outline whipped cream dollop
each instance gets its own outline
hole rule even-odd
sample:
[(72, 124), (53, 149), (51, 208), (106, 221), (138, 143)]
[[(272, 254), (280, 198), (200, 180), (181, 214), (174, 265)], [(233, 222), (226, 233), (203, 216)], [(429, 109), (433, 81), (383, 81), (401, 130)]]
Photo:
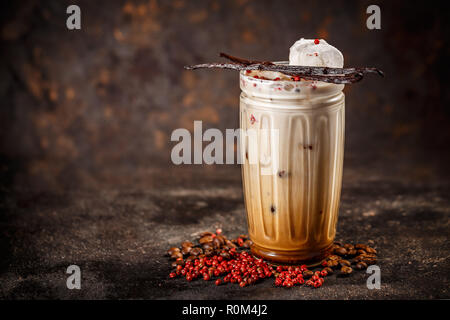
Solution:
[(342, 68), (344, 64), (343, 54), (336, 48), (332, 46), (322, 39), (306, 39), (302, 38), (294, 43), (290, 48), (289, 61), (289, 65), (312, 66)]

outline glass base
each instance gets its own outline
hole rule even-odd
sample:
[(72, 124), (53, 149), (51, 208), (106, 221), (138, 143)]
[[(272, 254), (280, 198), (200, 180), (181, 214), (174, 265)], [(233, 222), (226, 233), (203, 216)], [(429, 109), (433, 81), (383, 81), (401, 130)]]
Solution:
[(284, 264), (296, 264), (301, 265), (305, 264), (309, 267), (317, 266), (327, 257), (331, 254), (332, 242), (330, 245), (319, 251), (313, 252), (305, 250), (293, 251), (276, 251), (258, 246), (254, 243), (251, 247), (251, 252), (256, 256), (275, 263)]

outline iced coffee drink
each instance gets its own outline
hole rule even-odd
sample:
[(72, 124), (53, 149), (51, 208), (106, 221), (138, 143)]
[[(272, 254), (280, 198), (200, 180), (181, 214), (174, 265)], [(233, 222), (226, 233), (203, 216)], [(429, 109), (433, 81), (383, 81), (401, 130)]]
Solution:
[[(335, 237), (340, 198), (344, 148), (344, 133), (345, 107), (343, 89), (344, 85), (306, 80), (271, 71), (248, 70), (240, 72), (240, 85), (242, 92), (240, 100), (240, 124), (244, 134), (241, 135), (241, 145), (242, 171), (245, 201), (250, 238), (253, 242), (252, 251), (255, 255), (277, 262), (290, 263), (317, 263), (327, 255)], [(312, 40), (300, 39), (291, 48), (289, 65), (319, 66), (343, 68), (343, 58), (341, 53), (323, 40)]]

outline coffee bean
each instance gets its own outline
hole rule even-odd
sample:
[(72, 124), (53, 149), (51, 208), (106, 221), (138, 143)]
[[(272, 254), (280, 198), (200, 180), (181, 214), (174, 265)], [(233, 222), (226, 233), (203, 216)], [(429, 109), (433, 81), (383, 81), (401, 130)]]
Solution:
[(202, 245), (203, 250), (212, 250), (214, 248), (213, 243), (209, 242), (205, 243)]
[(344, 244), (344, 246), (343, 247), (348, 250), (353, 250), (355, 247), (351, 244)]
[(372, 254), (371, 254), (365, 253), (367, 254), (363, 254), (359, 255), (356, 257), (355, 258), (356, 261), (360, 261), (366, 259), (376, 259), (376, 255)]
[(237, 247), (232, 241), (228, 240), (225, 241), (227, 242), (225, 242), (228, 247), (231, 248), (235, 248)]
[(340, 247), (336, 249), (335, 248), (334, 253), (338, 255), (343, 256), (347, 254), (347, 250), (343, 247)]
[(221, 246), (225, 244), (225, 240), (224, 236), (220, 235), (219, 235), (216, 237), (220, 243)]
[(214, 247), (216, 248), (220, 248), (221, 247), (221, 243), (219, 239), (216, 237), (215, 237), (212, 242)]
[(182, 248), (185, 247), (192, 247), (195, 245), (190, 241), (185, 241), (181, 244)]
[(200, 248), (196, 247), (192, 249), (191, 248), (190, 254), (196, 256), (197, 256), (203, 253), (203, 250)]
[(331, 268), (335, 268), (339, 265), (339, 261), (337, 260), (331, 260), (327, 261), (327, 266)]
[(357, 263), (355, 267), (358, 270), (363, 270), (367, 269), (368, 265), (365, 262), (361, 261)]
[(347, 255), (350, 256), (355, 256), (357, 254), (357, 250), (355, 249), (350, 249), (349, 251), (348, 249)]
[(180, 249), (176, 247), (171, 247), (169, 250), (168, 248), (167, 255), (171, 256), (172, 254), (176, 252), (180, 252)]
[(360, 255), (356, 257), (355, 256), (355, 261), (358, 262), (362, 261), (369, 265), (372, 265), (376, 263), (377, 261), (377, 259), (375, 255), (372, 255), (366, 254), (364, 255)]
[(201, 239), (200, 237), (199, 243), (202, 244), (206, 243), (211, 242), (213, 241), (213, 237), (210, 235), (207, 235), (203, 236)]
[(339, 261), (339, 262), (342, 267), (345, 266), (351, 266), (351, 265), (350, 261), (342, 259), (342, 260)]
[(206, 231), (204, 233), (203, 231), (200, 235), (200, 238), (207, 236), (211, 236), (214, 234), (212, 232)]
[(250, 240), (246, 240), (244, 243), (243, 247), (248, 248), (254, 243)]
[(209, 257), (213, 255), (214, 255), (214, 250), (210, 249), (206, 249), (204, 252), (205, 255)]
[(360, 249), (365, 250), (367, 247), (367, 245), (363, 244), (356, 244), (355, 247), (356, 249)]
[(347, 266), (343, 266), (340, 271), (341, 271), (341, 275), (348, 275), (352, 273), (353, 271), (353, 269), (351, 267)]
[(183, 255), (182, 253), (178, 251), (179, 252), (174, 252), (171, 256), (171, 258), (175, 259), (180, 258), (184, 257), (183, 256)]
[(306, 278), (309, 278), (313, 276), (314, 274), (314, 272), (310, 270), (307, 270), (303, 272), (303, 276)]
[(368, 247), (364, 250), (368, 253), (371, 254), (376, 254), (377, 252), (374, 248)]
[(366, 251), (362, 250), (364, 249), (359, 249), (358, 251), (357, 249), (357, 254), (362, 255), (366, 254)]
[(328, 260), (338, 260), (341, 258), (339, 256), (335, 255), (330, 255), (328, 258)]
[(184, 247), (183, 247), (181, 251), (182, 254), (185, 255), (186, 255), (191, 251), (192, 247), (188, 246)]

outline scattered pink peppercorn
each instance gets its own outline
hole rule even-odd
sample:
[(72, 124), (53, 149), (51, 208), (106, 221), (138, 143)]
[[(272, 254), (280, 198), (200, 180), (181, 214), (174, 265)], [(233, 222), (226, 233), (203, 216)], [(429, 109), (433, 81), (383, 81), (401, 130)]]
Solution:
[(320, 40), (319, 39), (315, 39), (314, 42), (317, 46), (320, 42)]

